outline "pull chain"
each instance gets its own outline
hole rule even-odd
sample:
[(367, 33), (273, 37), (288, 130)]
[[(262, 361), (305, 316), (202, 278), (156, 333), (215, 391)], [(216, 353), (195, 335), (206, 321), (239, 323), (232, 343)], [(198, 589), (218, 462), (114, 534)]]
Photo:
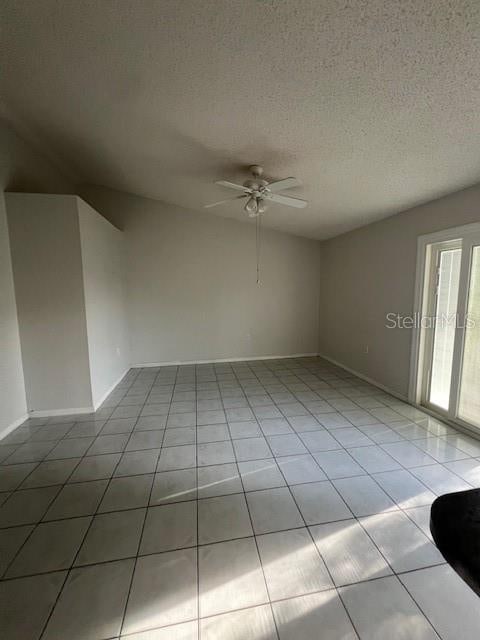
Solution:
[(261, 215), (259, 212), (256, 218), (256, 283), (260, 285), (260, 259), (261, 237)]

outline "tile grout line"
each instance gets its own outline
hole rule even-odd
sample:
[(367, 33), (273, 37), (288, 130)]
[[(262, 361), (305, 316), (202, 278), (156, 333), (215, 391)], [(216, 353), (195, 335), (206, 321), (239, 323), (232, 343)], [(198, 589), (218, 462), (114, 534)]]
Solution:
[[(300, 509), (289, 486), (290, 493), (293, 499), (301, 516), (305, 523), (305, 526), (320, 557), (321, 557), (325, 567), (329, 574), (333, 584), (340, 598), (346, 612), (349, 618), (356, 633), (360, 638), (360, 635), (357, 630), (350, 615), (342, 597), (338, 589), (336, 588), (335, 583), (328, 567), (327, 562), (323, 558), (314, 540), (310, 529), (307, 525)], [(357, 516), (354, 513), (354, 518), (362, 529), (368, 536), (379, 553), (393, 573), (400, 585), (405, 588), (404, 584), (400, 581), (396, 572), (391, 565), (381, 550), (378, 546), (376, 542), (365, 528), (363, 527), (361, 522)], [(437, 632), (433, 624), (427, 616), (423, 610), (412, 596), (412, 601), (415, 603), (419, 610), (425, 618), (435, 634)], [(348, 509), (349, 508), (348, 504), (344, 501)], [(416, 570), (420, 570), (426, 567), (423, 567)], [(367, 470), (363, 467), (362, 467), (365, 471)], [(370, 477), (372, 476), (367, 472)], [(344, 498), (339, 494), (342, 499)], [(424, 537), (428, 540), (427, 536)], [(409, 595), (411, 594), (406, 590)], [(381, 486), (380, 489), (383, 490)]]
[[(307, 523), (290, 486), (287, 485), (291, 497), (296, 507), (298, 512), (304, 523), (304, 527), (316, 552), (321, 560), (329, 577), (332, 586), (340, 600), (354, 631), (360, 639), (360, 635), (355, 626), (350, 614), (341, 597), (330, 570), (327, 563), (324, 559), (314, 540), (311, 530)], [(333, 487), (345, 504), (348, 510), (352, 513), (350, 509), (340, 494), (336, 489), (332, 483)]]
[[(198, 536), (198, 508), (199, 504), (198, 485), (198, 469), (199, 471), (198, 462), (198, 449), (196, 446), (196, 458), (197, 466), (196, 464), (197, 486), (197, 494), (196, 498), (197, 512), (197, 546), (196, 544), (197, 550), (197, 584), (199, 579), (198, 566), (198, 548), (204, 545), (199, 545)], [(75, 483), (69, 483), (68, 481), (71, 477), (77, 468), (86, 457), (93, 457), (91, 456), (87, 456), (88, 450), (83, 456), (79, 457), (77, 464), (71, 472), (67, 479), (63, 484), (58, 486), (64, 487), (68, 485), (77, 484)], [(38, 461), (33, 461), (38, 463), (32, 471), (25, 477), (17, 488), (13, 490), (12, 495), (18, 490), (20, 490), (20, 486), (40, 465), (42, 463), (42, 459)], [(379, 487), (381, 491), (382, 491), (391, 499), (392, 499), (388, 492), (383, 488), (373, 476), (372, 474), (367, 471), (367, 476), (358, 476), (361, 477), (372, 477), (375, 482)], [(145, 369), (139, 369), (137, 372), (135, 377), (126, 391), (123, 396), (128, 395), (128, 390), (130, 390), (135, 383), (139, 376), (139, 374)], [(164, 448), (163, 444), (165, 439), (166, 432), (166, 428), (163, 430), (162, 443), (160, 446), (159, 453), (157, 459), (158, 461), (161, 452)], [(291, 402), (297, 402), (303, 406), (309, 412), (308, 415), (313, 416), (316, 421), (317, 416), (313, 415), (308, 408), (304, 405), (302, 400), (298, 399)], [(28, 537), (22, 546), (19, 550), (20, 551), (26, 543), (32, 533), (36, 528), (39, 524), (43, 523), (43, 519), (38, 523), (33, 525), (33, 528)], [(144, 402), (143, 407), (147, 404), (147, 401), (151, 393), (151, 389), (156, 386), (154, 381), (150, 386), (150, 390), (147, 394)], [(240, 387), (244, 390), (248, 383), (245, 385), (240, 378), (238, 378), (234, 373), (234, 376), (238, 383)], [(247, 503), (247, 509), (248, 507), (248, 502), (246, 499), (247, 491), (246, 493), (243, 484), (243, 480), (239, 471), (238, 472), (242, 485), (243, 489), (243, 493), (245, 500)], [(233, 448), (234, 439), (230, 437), (229, 441), (234, 451), (234, 456), (237, 460), (236, 464), (238, 469), (238, 461), (234, 447)], [(108, 416), (100, 431), (96, 436), (97, 437), (101, 437), (103, 430), (107, 424), (109, 420)], [(105, 491), (103, 495), (104, 495), (110, 485), (112, 479), (114, 479), (113, 471), (112, 474), (108, 480)], [(126, 453), (124, 448), (124, 450), (120, 452), (120, 457), (115, 468), (115, 470), (122, 459), (124, 454)], [(264, 381), (259, 378), (254, 373), (254, 376), (258, 383), (262, 386), (264, 385)], [(383, 450), (382, 443), (378, 443), (373, 440), (372, 445), (364, 445), (369, 446), (375, 445)], [(221, 400), (223, 405), (223, 411), (227, 411), (223, 402), (223, 398), (227, 396), (222, 396), (221, 389), (219, 391)], [(250, 405), (251, 410), (254, 409), (254, 405), (250, 404), (249, 397), (254, 397), (254, 395), (249, 396), (245, 396), (246, 400)], [(174, 389), (176, 385), (176, 381), (178, 377), (179, 367), (176, 367), (175, 382), (173, 386)], [(47, 510), (49, 509), (52, 503), (60, 493), (61, 489), (60, 489), (49, 504)], [(133, 427), (132, 430), (128, 432), (128, 436), (127, 443), (132, 436), (135, 429)], [(152, 478), (152, 484), (150, 488), (150, 497), (152, 493), (153, 484), (155, 480), (155, 471)], [(287, 487), (289, 490), (292, 497), (296, 504), (297, 504), (294, 497), (292, 493), (291, 486), (287, 482)], [(66, 435), (69, 435), (71, 430), (69, 430), (59, 441), (67, 440), (70, 438), (66, 438)], [(404, 513), (404, 509), (393, 500), (393, 503), (396, 504), (398, 510)], [(470, 460), (475, 459), (474, 455), (466, 454), (465, 458)], [(217, 383), (221, 382), (219, 378), (215, 375), (216, 387), (222, 386)], [(406, 468), (400, 463), (396, 462), (400, 465), (402, 469), (410, 473), (410, 468)], [(357, 426), (352, 424), (352, 428), (353, 427), (363, 433), (361, 426)], [(304, 432), (297, 432), (294, 428), (295, 435), (302, 440), (301, 436), (300, 434)], [(290, 424), (288, 417), (280, 410), (284, 419)], [(336, 439), (334, 434), (331, 432), (336, 430), (326, 429), (334, 439)], [(335, 450), (343, 450), (348, 452), (347, 448), (340, 444), (340, 448)], [(150, 498), (145, 511), (145, 518), (148, 512), (148, 508), (150, 507)], [(133, 477), (137, 475), (149, 475), (147, 474), (133, 474), (129, 476), (118, 476), (121, 477)], [(439, 462), (435, 459), (435, 463), (444, 468), (444, 463)], [(355, 385), (351, 385), (351, 387), (344, 386), (340, 387), (343, 389), (348, 388), (352, 388), (352, 389), (356, 388)], [(358, 405), (361, 410), (369, 412), (368, 410), (360, 405)], [(288, 393), (292, 393), (295, 397), (296, 390), (289, 390)], [(408, 442), (412, 442), (412, 439), (403, 438), (403, 441)], [(159, 376), (161, 371), (157, 371), (155, 379), (156, 381)], [(136, 418), (135, 424), (137, 424), (140, 417), (140, 412)], [(332, 479), (327, 474), (327, 479), (332, 485)], [(279, 405), (273, 400), (273, 405), (279, 409)], [(428, 455), (429, 454), (418, 447), (415, 447), (420, 451)], [(148, 449), (142, 449), (138, 451), (150, 451), (154, 448)], [(452, 473), (461, 479), (465, 482), (465, 480), (459, 476), (454, 472), (450, 472)], [(336, 412), (342, 415), (342, 411), (335, 408)], [(82, 541), (79, 546), (77, 551), (77, 555), (83, 543)], [(280, 377), (278, 379), (275, 373), (272, 373), (273, 377), (277, 378), (278, 381), (280, 381)], [(228, 429), (230, 430), (229, 424), (227, 420), (225, 423)], [(94, 518), (96, 514), (94, 514), (91, 518), (90, 526)], [(361, 397), (370, 397), (368, 393), (365, 393), (365, 396), (358, 396)], [(63, 518), (66, 519), (73, 519), (76, 517), (82, 517), (80, 516), (72, 516), (72, 518)], [(315, 462), (321, 470), (321, 466), (315, 459)], [(268, 396), (273, 399), (269, 392), (265, 391)], [(50, 451), (56, 447), (57, 443), (56, 441), (55, 443)], [(409, 418), (406, 418), (407, 420), (416, 424), (416, 423)], [(20, 443), (16, 450), (21, 447), (24, 443)], [(353, 400), (344, 395), (347, 398), (356, 404), (355, 400)], [(312, 456), (312, 452), (307, 448), (309, 452), (308, 455)], [(423, 482), (418, 479), (414, 476), (419, 482), (425, 486)], [(277, 456), (272, 456), (272, 459), (277, 460)], [(348, 379), (356, 379), (352, 376), (349, 376)], [(170, 405), (173, 401), (173, 390)], [(114, 436), (119, 434), (103, 434), (106, 435), (110, 435)], [(414, 571), (418, 570), (422, 570), (424, 567), (419, 568), (414, 570)], [(312, 387), (311, 388), (313, 393), (317, 393)], [(198, 432), (198, 423), (196, 426), (196, 432)], [(389, 425), (384, 425), (388, 428), (393, 428)], [(142, 536), (140, 536), (139, 541), (139, 546), (141, 541)], [(139, 557), (138, 550), (137, 551), (136, 559)], [(60, 590), (59, 595), (63, 590), (63, 585)], [(251, 515), (249, 511), (250, 520), (252, 525)], [(255, 418), (258, 425), (259, 418)], [(197, 585), (197, 593), (199, 597), (199, 591)], [(418, 528), (420, 528), (415, 521), (414, 523)], [(438, 435), (432, 434), (436, 437), (440, 439)], [(283, 472), (280, 467), (281, 474), (284, 476)], [(354, 515), (354, 520), (355, 518), (358, 522), (358, 518)], [(261, 566), (263, 572), (263, 566), (260, 559)], [(197, 384), (194, 384), (195, 389), (197, 389)], [(39, 441), (35, 440), (34, 442), (44, 442), (40, 440)], [(366, 469), (360, 463), (360, 467)], [(132, 573), (132, 581), (133, 579), (134, 570)], [(198, 444), (198, 440), (196, 438), (196, 445)], [(423, 466), (431, 466), (428, 464), (426, 465), (420, 465)], [(365, 531), (370, 538), (368, 531)], [(121, 406), (131, 406), (126, 404)], [(112, 409), (112, 413), (114, 413), (115, 409)], [(338, 493), (338, 491), (334, 485), (333, 486)], [(67, 571), (67, 579), (68, 577), (69, 571)], [(20, 526), (29, 526), (27, 525), (17, 525)], [(257, 554), (259, 554), (258, 549), (257, 545)], [(36, 575), (45, 575), (43, 574), (33, 574)], [(126, 604), (125, 606), (124, 616), (126, 609)], [(252, 380), (252, 378), (248, 378), (248, 380)], [(195, 395), (197, 395), (197, 391), (195, 391)], [(198, 404), (196, 408), (198, 412)], [(50, 423), (53, 425), (58, 423)], [(321, 425), (324, 430), (326, 428)], [(280, 458), (286, 456), (278, 456)], [(10, 465), (2, 465), (7, 467)], [(139, 405), (131, 405), (134, 406), (141, 406)], [(383, 405), (388, 408), (388, 405)], [(262, 429), (261, 424), (259, 429)], [(386, 452), (388, 456), (389, 455), (387, 450)], [(303, 520), (303, 515), (300, 513)], [(327, 564), (325, 565), (327, 569), (328, 570)], [(302, 378), (297, 376), (300, 380)], [(308, 484), (303, 482), (301, 484)], [(343, 501), (343, 496), (340, 496), (342, 499)], [(291, 417), (297, 417), (295, 416), (288, 416)], [(379, 424), (385, 424), (383, 423), (376, 423)], [(423, 438), (416, 438), (419, 439), (425, 439)], [(427, 486), (426, 488), (431, 491)], [(267, 587), (267, 593), (268, 591), (268, 584)], [(307, 383), (306, 386), (310, 386)], [(117, 404), (117, 407), (121, 405)], [(81, 422), (77, 423), (81, 425)], [(368, 424), (363, 426), (369, 426)], [(241, 437), (240, 440), (244, 440)], [(99, 455), (105, 455), (100, 453)], [(17, 464), (23, 464), (22, 462)], [(261, 489), (257, 490), (261, 492)], [(99, 506), (102, 500), (98, 504)], [(98, 512), (98, 506), (96, 512)], [(437, 564), (432, 566), (438, 566)], [(395, 572), (394, 575), (398, 575)], [(265, 573), (264, 575), (264, 581), (265, 579)], [(55, 485), (49, 485), (52, 486), (57, 486)], [(232, 495), (230, 494), (224, 494), (227, 495)], [(145, 519), (144, 520), (144, 526), (145, 524)], [(45, 521), (48, 522), (53, 522), (51, 521)], [(360, 521), (359, 524), (362, 526)], [(10, 528), (15, 528), (13, 527), (7, 527)], [(54, 607), (51, 611), (53, 612)], [(281, 383), (284, 385), (286, 383)], [(304, 393), (300, 391), (299, 393)], [(198, 402), (198, 397), (196, 402)], [(218, 442), (223, 442), (222, 440)], [(105, 454), (106, 456), (110, 454)], [(418, 468), (417, 466), (413, 468)], [(296, 484), (292, 486), (297, 486)], [(371, 541), (375, 544), (373, 540)], [(374, 546), (378, 548), (377, 545)], [(381, 553), (379, 549), (377, 550)], [(288, 385), (286, 388), (288, 389)], [(115, 389), (113, 393), (116, 391)], [(324, 401), (323, 399), (322, 397), (322, 401)], [(328, 403), (328, 399), (326, 402)], [(254, 411), (255, 417), (256, 415)], [(264, 433), (264, 437), (266, 437), (265, 435)], [(308, 529), (308, 525), (306, 528)], [(420, 529), (424, 535), (422, 530)], [(8, 570), (8, 566), (6, 570)], [(271, 598), (270, 603), (271, 605)], [(13, 451), (12, 456), (14, 452)], [(296, 367), (291, 367), (294, 368)], [(68, 459), (70, 458), (65, 458)], [(143, 533), (143, 528), (142, 531)], [(255, 538), (255, 533), (254, 536)], [(217, 543), (212, 543), (215, 544)], [(317, 551), (318, 553), (318, 548)], [(92, 563), (95, 564), (97, 563)], [(95, 440), (95, 436), (94, 439)]]
[[(21, 579), (67, 572), (71, 569), (79, 569), (101, 565), (106, 565), (127, 560), (135, 560), (141, 558), (166, 554), (173, 552), (194, 549), (197, 545), (188, 545), (190, 546), (176, 547), (171, 549), (140, 554), (129, 555), (123, 557), (76, 565), (69, 568), (62, 568), (10, 577), (1, 581), (5, 583)], [(375, 576), (367, 578), (363, 578), (355, 582), (346, 582), (337, 586), (333, 582), (333, 586), (327, 589), (315, 590), (308, 593), (320, 593), (326, 590), (331, 590), (333, 587), (340, 588), (348, 586), (353, 586), (382, 579), (386, 577), (401, 576), (441, 566), (448, 565), (446, 561), (438, 563), (430, 564), (413, 569), (398, 571), (393, 570), (390, 564), (391, 573), (385, 576)], [(211, 547), (228, 542), (235, 542), (278, 533), (285, 533), (293, 531), (299, 531), (322, 525), (307, 525), (258, 534), (253, 533), (252, 535), (230, 538), (202, 544), (201, 548)], [(278, 598), (272, 601), (274, 602), (301, 596), (289, 596), (284, 598)], [(323, 523), (325, 524), (332, 524), (344, 522), (349, 522), (346, 520)], [(352, 520), (356, 520), (354, 517), (348, 520)]]
[[(124, 604), (120, 622), (118, 635), (121, 636), (125, 622), (129, 602), (134, 579), (138, 562), (140, 548), (142, 543), (142, 540), (148, 515), (148, 511), (151, 500), (155, 478), (155, 471), (152, 475), (152, 479), (148, 496), (146, 501), (145, 512), (141, 529), (140, 535), (138, 539), (137, 552), (134, 560), (127, 593)], [(162, 448), (161, 444), (157, 457), (155, 468), (156, 469)], [(162, 445), (165, 435), (165, 431), (164, 429), (162, 439)], [(142, 408), (145, 407), (146, 401), (142, 406)], [(141, 415), (142, 410), (140, 410), (139, 415)], [(139, 416), (138, 418), (135, 424), (138, 423)], [(158, 376), (158, 373), (155, 377), (155, 380)]]
[[(248, 502), (243, 479), (238, 464), (238, 458), (235, 449), (232, 444), (233, 453), (236, 463), (238, 475), (243, 491), (243, 497), (250, 522), (250, 525), (255, 546), (258, 562), (261, 570), (264, 584), (268, 600), (269, 609), (275, 629), (277, 640), (280, 640), (280, 636), (276, 618), (274, 614), (270, 591), (259, 549), (257, 537), (255, 531), (253, 520)], [(265, 605), (265, 602), (260, 604)]]
[[(201, 636), (200, 601), (200, 556), (199, 547), (200, 543), (199, 530), (199, 480), (198, 473), (199, 475), (198, 454), (198, 423), (197, 419), (198, 413), (198, 398), (195, 392), (195, 405), (196, 409), (195, 416), (196, 416), (195, 423), (196, 424), (195, 431), (195, 453), (196, 467), (195, 471), (196, 487), (195, 486), (196, 492), (195, 494), (196, 498), (196, 580), (197, 600), (196, 604), (197, 614), (197, 634), (198, 640), (200, 640)], [(196, 369), (195, 372), (195, 388), (197, 388), (197, 384)]]
[[(44, 636), (55, 611), (69, 577), (74, 569), (75, 562), (82, 546), (91, 527), (100, 505), (105, 495), (109, 485), (109, 481), (107, 483), (101, 499), (98, 501), (95, 513), (91, 515), (90, 523), (86, 530), (81, 542), (77, 549), (72, 563), (70, 567), (67, 571), (62, 585), (58, 592), (55, 602), (51, 608), (40, 633), (38, 636), (39, 640)], [(117, 465), (120, 464), (118, 460)]]

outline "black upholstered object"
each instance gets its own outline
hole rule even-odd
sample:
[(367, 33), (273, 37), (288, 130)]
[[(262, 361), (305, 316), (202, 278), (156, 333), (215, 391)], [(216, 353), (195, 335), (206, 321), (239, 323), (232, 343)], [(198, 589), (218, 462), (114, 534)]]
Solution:
[(480, 596), (480, 488), (442, 495), (433, 502), (431, 509), (430, 528), (435, 543), (446, 560), (471, 588)]

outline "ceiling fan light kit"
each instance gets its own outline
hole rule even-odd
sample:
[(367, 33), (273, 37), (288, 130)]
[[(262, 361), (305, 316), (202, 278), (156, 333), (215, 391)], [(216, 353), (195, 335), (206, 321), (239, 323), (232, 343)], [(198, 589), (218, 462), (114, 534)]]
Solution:
[(253, 196), (249, 197), (244, 207), (245, 212), (247, 212), (249, 216), (250, 217), (254, 217), (259, 214), (258, 213), (258, 200), (252, 195)]

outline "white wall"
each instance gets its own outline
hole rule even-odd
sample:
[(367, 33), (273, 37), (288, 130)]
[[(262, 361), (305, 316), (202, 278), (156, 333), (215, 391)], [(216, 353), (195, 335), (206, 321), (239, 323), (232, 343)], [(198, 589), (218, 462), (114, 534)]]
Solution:
[(123, 233), (116, 228), (81, 199), (77, 198), (79, 218), (83, 278), (90, 372), (93, 402), (96, 407), (108, 392), (126, 372), (129, 366), (129, 344), (127, 332), (124, 283), (125, 257)]
[(49, 190), (55, 192), (61, 192), (70, 188), (69, 181), (41, 154), (35, 151), (18, 136), (5, 121), (0, 120), (0, 438), (16, 425), (24, 419), (27, 412), (17, 315), (16, 300), (14, 290), (6, 212), (3, 191), (10, 188), (19, 190), (28, 189), (39, 191)]
[[(127, 247), (127, 292), (132, 364), (180, 361), (191, 361), (313, 353), (317, 351), (319, 289), (318, 285), (319, 259), (318, 242), (265, 230), (262, 236), (261, 263), (261, 283), (256, 285), (255, 226), (183, 209), (155, 201), (91, 186), (82, 189), (83, 197), (124, 231)], [(273, 206), (267, 215), (276, 215)]]
[[(319, 352), (386, 386), (404, 397), (408, 394), (410, 351), (412, 331), (404, 329), (387, 329), (385, 315), (391, 311), (409, 315), (413, 312), (417, 240), (420, 235), (480, 220), (480, 185), (462, 191), (367, 226), (322, 243), (321, 295), (323, 300), (320, 317)], [(369, 353), (363, 353), (368, 344)]]
[(17, 312), (13, 281), (5, 204), (2, 192), (0, 198), (0, 354), (0, 437), (10, 427), (26, 416), (27, 411), (18, 327)]
[(7, 206), (13, 269), (28, 409), (34, 411), (85, 409), (92, 406), (83, 285), (77, 200), (75, 196), (60, 195), (7, 193), (5, 197)]

